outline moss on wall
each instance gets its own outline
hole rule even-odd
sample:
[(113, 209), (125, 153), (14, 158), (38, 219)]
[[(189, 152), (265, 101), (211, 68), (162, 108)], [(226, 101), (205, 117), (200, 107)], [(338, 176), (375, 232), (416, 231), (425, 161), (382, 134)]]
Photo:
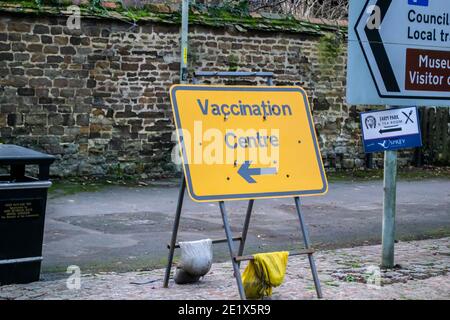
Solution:
[[(297, 20), (291, 17), (281, 18), (277, 19), (251, 16), (244, 8), (237, 8), (240, 10), (233, 10), (223, 5), (220, 7), (212, 8), (200, 11), (193, 7), (188, 20), (192, 24), (196, 24), (220, 27), (225, 26), (237, 27), (238, 30), (242, 29), (268, 31), (273, 31), (301, 33), (320, 36), (330, 33), (337, 33), (341, 34), (346, 32), (347, 28), (342, 26), (323, 24)], [(161, 6), (151, 5), (140, 8), (125, 8), (119, 4), (112, 8), (106, 8), (101, 5), (101, 0), (92, 0), (88, 3), (80, 6), (82, 15), (113, 19), (123, 19), (134, 22), (146, 21), (167, 23), (170, 24), (179, 24), (181, 20), (180, 12), (169, 10), (160, 10)], [(71, 1), (48, 0), (27, 0), (23, 1), (19, 0), (0, 0), (0, 12), (11, 12), (29, 14), (47, 14), (56, 15), (66, 14), (65, 10)]]
[(228, 56), (228, 71), (233, 71), (233, 72), (238, 70), (239, 66), (239, 57), (237, 55), (231, 54), (233, 55)]
[(326, 61), (334, 60), (335, 59), (342, 54), (343, 48), (343, 44), (342, 37), (339, 36), (339, 34), (327, 33), (321, 37), (318, 47), (319, 49), (319, 54), (320, 58)]
[(320, 65), (321, 71), (329, 71), (332, 66), (336, 63), (336, 59), (342, 56), (345, 49), (344, 37), (341, 33), (338, 32), (334, 33), (327, 33), (322, 36), (321, 37), (318, 43), (318, 54)]

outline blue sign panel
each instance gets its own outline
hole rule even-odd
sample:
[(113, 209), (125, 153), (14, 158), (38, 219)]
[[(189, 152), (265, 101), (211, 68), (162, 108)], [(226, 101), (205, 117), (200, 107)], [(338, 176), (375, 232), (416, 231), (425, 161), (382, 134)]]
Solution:
[(412, 148), (421, 147), (422, 143), (420, 134), (417, 135), (404, 136), (397, 138), (390, 138), (370, 140), (364, 141), (364, 149), (365, 153), (370, 153), (393, 150)]
[(400, 108), (367, 112), (361, 113), (361, 125), (363, 137), (363, 144), (365, 153), (370, 153), (384, 151), (421, 147), (422, 143), (417, 107)]
[(410, 5), (425, 6), (425, 7), (429, 6), (429, 0), (408, 0), (408, 4)]

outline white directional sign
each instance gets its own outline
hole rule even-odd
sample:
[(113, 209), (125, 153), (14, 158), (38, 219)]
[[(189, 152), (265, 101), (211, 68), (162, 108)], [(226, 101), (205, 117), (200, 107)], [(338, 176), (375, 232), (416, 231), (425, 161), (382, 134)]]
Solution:
[(450, 106), (450, 0), (351, 0), (350, 5), (348, 72), (347, 101), (352, 104), (407, 105)]
[(404, 149), (409, 148), (420, 147), (422, 143), (417, 107), (404, 107), (402, 108), (365, 112), (361, 113), (361, 125), (363, 136), (363, 143), (365, 152), (368, 153), (382, 151)]

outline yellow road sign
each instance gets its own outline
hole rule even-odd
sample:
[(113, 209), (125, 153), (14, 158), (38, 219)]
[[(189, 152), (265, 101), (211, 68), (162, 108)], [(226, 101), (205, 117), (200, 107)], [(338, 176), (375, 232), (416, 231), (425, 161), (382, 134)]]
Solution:
[(301, 87), (238, 86), (173, 85), (170, 91), (172, 105), (178, 136), (181, 157), (189, 193), (192, 199), (199, 202), (209, 201), (288, 197), (325, 194), (327, 190), (327, 183), (307, 96)]

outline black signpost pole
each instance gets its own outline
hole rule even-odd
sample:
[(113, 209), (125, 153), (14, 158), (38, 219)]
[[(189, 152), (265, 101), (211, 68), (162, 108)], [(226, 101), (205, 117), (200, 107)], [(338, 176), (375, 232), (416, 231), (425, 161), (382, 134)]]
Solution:
[[(301, 204), (299, 196), (294, 198), (295, 202), (296, 208), (300, 223), (300, 225), (303, 236), (304, 243), (307, 250), (311, 249), (310, 241), (308, 232), (306, 224), (305, 225), (303, 214), (301, 210)], [(317, 271), (314, 258), (312, 252), (308, 253), (308, 257), (311, 270), (314, 282), (317, 295), (319, 299), (322, 298), (322, 294), (320, 282)]]
[[(240, 245), (238, 251), (238, 256), (242, 256), (244, 251), (245, 244), (249, 226), (251, 215), (253, 207), (254, 201), (255, 200), (251, 199), (248, 204), (246, 215), (243, 228), (241, 240)], [(240, 266), (240, 260), (238, 263), (238, 266)]]
[(234, 247), (232, 234), (228, 219), (227, 213), (226, 211), (224, 201), (219, 202), (220, 209), (222, 216), (224, 228), (226, 234), (228, 247), (230, 252), (231, 261), (233, 266), (234, 272), (241, 300), (245, 300), (246, 298), (245, 293), (240, 272), (238, 263), (236, 260), (236, 256), (234, 253)]
[(183, 172), (181, 175), (181, 179), (179, 192), (178, 199), (173, 228), (169, 251), (168, 261), (165, 274), (164, 281), (164, 288), (167, 288), (168, 286), (171, 270), (173, 262), (174, 253), (176, 242), (181, 214), (184, 197), (186, 187), (186, 183), (185, 178)]

